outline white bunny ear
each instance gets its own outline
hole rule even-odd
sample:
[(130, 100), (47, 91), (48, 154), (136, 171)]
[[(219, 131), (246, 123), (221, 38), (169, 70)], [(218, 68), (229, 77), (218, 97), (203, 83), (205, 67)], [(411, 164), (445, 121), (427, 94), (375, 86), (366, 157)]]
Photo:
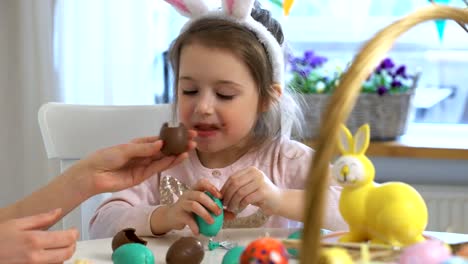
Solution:
[(364, 124), (359, 128), (354, 137), (354, 153), (360, 155), (361, 155), (365, 154), (370, 142), (370, 127), (368, 124)]
[(353, 152), (353, 138), (351, 133), (348, 129), (344, 124), (341, 124), (339, 134), (338, 147), (340, 151), (343, 155), (350, 154)]
[(236, 18), (236, 19), (245, 20), (250, 16), (254, 2), (256, 0), (224, 0), (222, 1), (223, 5), (223, 9), (227, 15)]
[(207, 13), (209, 9), (206, 3), (202, 0), (164, 0), (171, 5), (181, 14), (189, 18), (197, 17)]

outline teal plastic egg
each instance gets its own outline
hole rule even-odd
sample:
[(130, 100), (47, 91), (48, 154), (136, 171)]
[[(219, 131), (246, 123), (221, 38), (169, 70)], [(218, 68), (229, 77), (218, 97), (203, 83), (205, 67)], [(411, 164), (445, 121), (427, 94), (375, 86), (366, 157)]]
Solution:
[(116, 249), (112, 255), (112, 260), (114, 264), (154, 264), (155, 262), (154, 256), (152, 252), (144, 245), (136, 243), (130, 243), (121, 246)]
[[(288, 237), (288, 239), (297, 240), (301, 239), (302, 235), (302, 230), (298, 230), (298, 231), (291, 233)], [(290, 255), (294, 257), (298, 257), (299, 253), (297, 249), (292, 248), (288, 248), (287, 250)]]
[(239, 264), (240, 262), (240, 257), (245, 249), (245, 247), (243, 246), (238, 246), (229, 250), (224, 256), (222, 262), (222, 264)]
[(221, 229), (223, 225), (224, 218), (223, 207), (221, 201), (210, 193), (209, 192), (205, 192), (218, 206), (221, 210), (221, 214), (216, 216), (213, 212), (209, 212), (214, 220), (214, 224), (209, 224), (205, 221), (199, 216), (195, 214), (195, 219), (198, 225), (200, 233), (208, 237), (212, 237), (216, 236)]

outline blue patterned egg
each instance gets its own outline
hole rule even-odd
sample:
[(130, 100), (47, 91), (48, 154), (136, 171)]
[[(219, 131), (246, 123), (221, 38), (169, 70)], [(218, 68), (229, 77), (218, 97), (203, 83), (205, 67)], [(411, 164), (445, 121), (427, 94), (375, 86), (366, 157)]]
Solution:
[(222, 264), (239, 264), (240, 262), (240, 257), (245, 249), (245, 247), (243, 246), (238, 246), (229, 250), (224, 256), (222, 262)]

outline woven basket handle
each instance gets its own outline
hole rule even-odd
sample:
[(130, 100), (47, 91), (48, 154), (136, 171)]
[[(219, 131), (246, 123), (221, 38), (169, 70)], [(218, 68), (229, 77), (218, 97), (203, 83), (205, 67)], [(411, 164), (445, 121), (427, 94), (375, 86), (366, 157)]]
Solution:
[(379, 32), (369, 41), (363, 47), (354, 60), (351, 66), (342, 77), (339, 85), (331, 97), (323, 120), (328, 120), (321, 125), (316, 153), (310, 168), (306, 188), (306, 205), (304, 213), (304, 227), (302, 243), (302, 248), (308, 249), (302, 251), (300, 261), (304, 264), (313, 264), (318, 263), (318, 254), (320, 246), (320, 229), (322, 225), (327, 187), (327, 180), (329, 172), (329, 165), (335, 150), (337, 141), (340, 124), (345, 123), (357, 99), (362, 84), (385, 54), (390, 50), (395, 40), (402, 34), (418, 24), (426, 21), (440, 19), (450, 19), (462, 23), (468, 24), (468, 10), (438, 5), (432, 5), (414, 12), (390, 25)]

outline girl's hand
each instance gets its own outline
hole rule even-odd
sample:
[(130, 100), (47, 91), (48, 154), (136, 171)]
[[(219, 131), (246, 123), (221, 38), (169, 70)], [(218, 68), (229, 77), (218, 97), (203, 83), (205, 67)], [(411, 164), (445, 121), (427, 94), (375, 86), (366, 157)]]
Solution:
[(221, 195), (217, 188), (206, 179), (200, 179), (197, 183), (190, 191), (186, 191), (178, 200), (177, 202), (169, 206), (166, 214), (168, 223), (171, 223), (171, 229), (175, 229), (179, 230), (188, 225), (194, 235), (199, 235), (199, 229), (193, 214), (200, 216), (205, 221), (210, 224), (214, 223), (214, 220), (210, 214), (211, 211), (216, 215), (220, 215), (222, 209), (203, 191), (207, 191), (217, 198), (221, 198)]
[(250, 203), (262, 209), (267, 214), (272, 215), (276, 214), (281, 201), (281, 190), (275, 185), (271, 181), (262, 171), (254, 167), (250, 167), (237, 172), (229, 177), (220, 191), (223, 196), (223, 203), (227, 210), (233, 212), (239, 212), (246, 208)]
[[(188, 157), (188, 153), (185, 152), (177, 156), (166, 156), (160, 152), (163, 142), (156, 136), (154, 137), (138, 138), (129, 143), (103, 149), (96, 152), (85, 159), (77, 163), (77, 165), (71, 168), (70, 173), (79, 176), (78, 184), (84, 184), (83, 189), (88, 190), (93, 194), (119, 191), (131, 187), (140, 183), (153, 175), (176, 165)], [(189, 143), (187, 147), (187, 151), (193, 149), (197, 144), (192, 140), (196, 135), (196, 131), (189, 131)]]
[(50, 226), (57, 222), (61, 217), (61, 210), (57, 209), (50, 212), (6, 221), (0, 224), (0, 263), (26, 263), (30, 264), (43, 263), (61, 263), (72, 257), (75, 250), (78, 234), (77, 230), (73, 229), (60, 231), (44, 231), (43, 228)]

